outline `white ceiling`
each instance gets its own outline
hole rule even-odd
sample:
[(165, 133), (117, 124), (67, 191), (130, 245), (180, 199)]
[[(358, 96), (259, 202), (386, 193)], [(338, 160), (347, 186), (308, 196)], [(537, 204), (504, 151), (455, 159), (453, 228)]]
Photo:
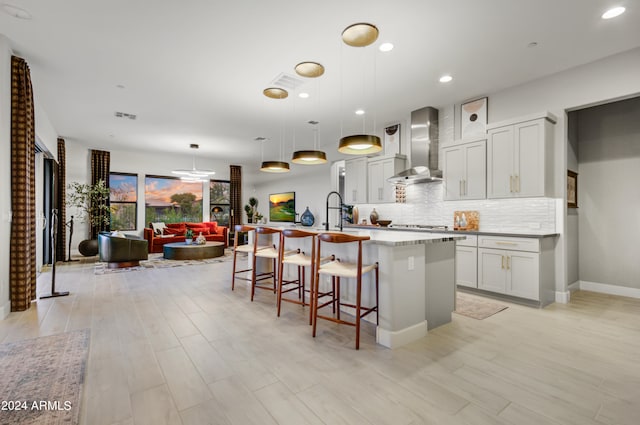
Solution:
[[(392, 2), (387, 0), (277, 0), (214, 1), (208, 0), (130, 0), (86, 1), (7, 0), (31, 13), (32, 20), (20, 20), (0, 12), (0, 32), (8, 37), (16, 54), (28, 60), (36, 94), (60, 136), (94, 148), (150, 150), (190, 155), (189, 143), (200, 143), (200, 157), (258, 166), (261, 159), (260, 143), (252, 140), (259, 135), (270, 139), (264, 144), (266, 160), (278, 160), (280, 140), (284, 140), (286, 161), (290, 158), (294, 136), (297, 149), (311, 149), (314, 135), (307, 120), (319, 120), (320, 144), (332, 160), (340, 157), (336, 150), (340, 135), (377, 129), (407, 116), (410, 111), (428, 105), (438, 107), (453, 104), (640, 46), (640, 2), (636, 0), (408, 0)], [(303, 79), (303, 85), (286, 100), (270, 100), (261, 93), (281, 72), (294, 75), (293, 66), (304, 60), (318, 61), (326, 67), (326, 74), (317, 79)], [(341, 43), (341, 30), (354, 22), (373, 22), (381, 32), (375, 46), (354, 49)], [(606, 22), (599, 16), (613, 5), (626, 5), (627, 13)], [(386, 54), (376, 49), (385, 40), (394, 43), (396, 49)], [(135, 121), (114, 117), (115, 110), (138, 115)], [(359, 106), (369, 111), (364, 122), (352, 113)], [(455, 79), (446, 85), (437, 81), (442, 74), (451, 74)], [(310, 99), (298, 99), (299, 91), (310, 92)]]

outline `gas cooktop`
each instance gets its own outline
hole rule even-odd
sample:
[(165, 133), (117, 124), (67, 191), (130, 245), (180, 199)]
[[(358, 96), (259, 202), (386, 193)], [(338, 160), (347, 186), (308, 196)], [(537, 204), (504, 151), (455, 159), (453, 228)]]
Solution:
[(412, 224), (391, 224), (390, 227), (397, 228), (421, 229), (432, 230), (448, 230), (449, 226), (445, 225), (434, 225)]

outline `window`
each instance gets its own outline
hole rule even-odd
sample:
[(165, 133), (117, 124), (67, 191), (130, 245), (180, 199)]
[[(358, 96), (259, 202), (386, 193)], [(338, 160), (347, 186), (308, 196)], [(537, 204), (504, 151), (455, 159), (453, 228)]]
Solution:
[(146, 176), (145, 181), (145, 196), (146, 200), (145, 211), (145, 223), (156, 222), (174, 223), (179, 222), (201, 222), (203, 217), (202, 208), (202, 196), (203, 186), (201, 182), (187, 182), (177, 178), (158, 176)]
[(226, 180), (210, 180), (210, 221), (217, 221), (220, 226), (229, 226), (230, 222), (230, 181)]
[(111, 215), (110, 218), (110, 228), (114, 230), (136, 230), (137, 204), (137, 174), (132, 174), (111, 172), (109, 178)]

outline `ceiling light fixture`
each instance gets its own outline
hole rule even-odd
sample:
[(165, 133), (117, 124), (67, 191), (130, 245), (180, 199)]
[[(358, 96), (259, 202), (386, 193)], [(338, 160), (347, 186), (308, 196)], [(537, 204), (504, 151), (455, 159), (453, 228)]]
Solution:
[[(360, 109), (355, 113), (363, 116), (363, 133), (349, 136), (341, 137), (339, 144), (338, 151), (343, 154), (358, 155), (376, 153), (382, 150), (381, 138), (375, 135), (367, 135), (365, 130), (366, 122), (364, 109)], [(365, 23), (359, 23), (350, 26), (345, 29), (342, 34), (342, 38), (345, 44), (356, 47), (364, 47), (373, 43), (377, 38), (379, 33), (377, 27), (371, 24)], [(375, 85), (376, 77), (375, 54), (374, 51), (373, 75), (374, 87), (372, 96), (375, 101)], [(362, 91), (363, 98), (366, 92), (364, 84), (365, 80), (364, 75), (362, 81), (363, 84)], [(375, 133), (375, 115), (374, 113), (373, 124), (373, 133)], [(363, 70), (366, 69), (363, 62)]]
[(315, 62), (308, 61), (306, 62), (302, 62), (297, 64), (294, 69), (297, 74), (303, 77), (311, 78), (315, 78), (319, 77), (324, 74), (324, 66), (319, 63)]
[(452, 81), (453, 79), (453, 77), (449, 75), (444, 75), (440, 77), (439, 81), (442, 83), (447, 83)]
[[(192, 169), (177, 169), (172, 171), (173, 174), (179, 175), (181, 180), (192, 182), (202, 181), (206, 181), (208, 177), (215, 174), (215, 171), (208, 169), (197, 169), (195, 163), (195, 153), (193, 156)], [(199, 144), (190, 144), (190, 148), (195, 150), (199, 149)]]
[(615, 7), (608, 10), (601, 15), (602, 19), (610, 19), (618, 16), (624, 13), (626, 9), (624, 8), (626, 7)]
[(393, 51), (394, 46), (393, 44), (389, 42), (384, 42), (386, 43), (382, 43), (379, 47), (379, 50), (382, 52), (390, 52), (392, 49)]
[(367, 23), (357, 23), (349, 26), (342, 31), (342, 40), (348, 45), (354, 47), (364, 47), (373, 43), (377, 40), (379, 33), (378, 29), (375, 25)]
[(263, 90), (263, 94), (268, 97), (274, 99), (283, 99), (288, 97), (288, 93), (287, 90), (281, 88), (275, 87), (270, 87)]
[(314, 150), (301, 150), (293, 152), (292, 162), (297, 164), (312, 165), (322, 164), (327, 162), (326, 153), (322, 151), (318, 150), (318, 131), (317, 127), (318, 121), (314, 121), (308, 121), (308, 123), (314, 126)]

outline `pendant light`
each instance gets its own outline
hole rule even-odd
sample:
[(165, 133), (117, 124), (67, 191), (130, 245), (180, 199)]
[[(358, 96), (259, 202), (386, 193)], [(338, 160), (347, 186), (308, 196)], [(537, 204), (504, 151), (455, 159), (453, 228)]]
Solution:
[[(380, 137), (366, 134), (365, 127), (365, 115), (363, 112), (363, 133), (359, 134), (341, 137), (338, 149), (339, 153), (354, 155), (359, 155), (376, 153), (382, 151), (382, 145)], [(378, 38), (379, 32), (376, 26), (368, 23), (358, 23), (349, 26), (342, 32), (342, 39), (345, 44), (355, 47), (365, 47), (375, 42)], [(375, 55), (373, 68), (374, 76), (374, 98), (375, 96)], [(365, 92), (364, 81), (366, 81), (363, 76), (363, 98)], [(375, 134), (375, 118), (373, 121), (373, 129)]]
[[(307, 122), (314, 126), (314, 141), (313, 150), (299, 150), (294, 152), (292, 158), (292, 163), (307, 165), (315, 165), (327, 163), (326, 153), (322, 151), (318, 150), (318, 131), (317, 127), (318, 121), (311, 120)], [(299, 75), (310, 78), (315, 78), (321, 76), (324, 72), (324, 68), (321, 64), (314, 62), (303, 62), (296, 65), (295, 70)], [(320, 94), (319, 81), (317, 81), (316, 90), (316, 102), (318, 106), (320, 110)]]
[[(281, 130), (280, 147), (280, 160), (274, 161), (264, 161), (264, 143), (267, 139), (263, 137), (258, 139), (262, 139), (262, 161), (260, 171), (272, 173), (282, 173), (289, 172), (290, 168), (288, 163), (282, 160), (283, 156), (283, 151), (284, 125), (284, 114), (283, 116), (283, 129)], [(283, 99), (287, 96), (283, 97), (275, 98), (276, 99)]]
[(310, 165), (314, 165), (323, 164), (327, 162), (326, 153), (322, 151), (318, 150), (318, 131), (317, 127), (318, 121), (309, 121), (308, 123), (314, 126), (314, 150), (301, 150), (293, 152), (292, 162), (298, 164)]
[[(197, 169), (195, 163), (195, 154), (193, 154), (192, 169), (180, 169), (172, 170), (173, 174), (179, 175), (181, 180), (192, 182), (199, 182), (206, 181), (208, 177), (214, 175), (215, 171), (208, 169)], [(195, 150), (199, 149), (199, 144), (190, 144), (190, 148)]]

